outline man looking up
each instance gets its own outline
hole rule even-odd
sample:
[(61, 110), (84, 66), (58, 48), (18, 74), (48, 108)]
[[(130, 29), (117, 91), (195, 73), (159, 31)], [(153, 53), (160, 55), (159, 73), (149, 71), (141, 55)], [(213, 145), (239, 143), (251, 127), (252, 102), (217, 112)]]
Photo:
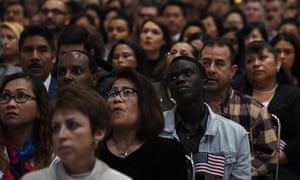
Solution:
[[(214, 113), (208, 105), (204, 101), (204, 89), (203, 85), (206, 79), (206, 74), (204, 68), (193, 58), (186, 56), (177, 56), (171, 63), (167, 71), (167, 83), (173, 98), (176, 100), (176, 106), (171, 110), (164, 112), (165, 122), (165, 127), (161, 136), (169, 138), (174, 138), (181, 142), (185, 149), (187, 156), (190, 161), (188, 164), (189, 179), (194, 179), (194, 174), (197, 180), (219, 179), (227, 180), (231, 179), (242, 180), (250, 180), (250, 169), (251, 165), (250, 160), (250, 150), (247, 133), (243, 127), (236, 123)], [(209, 164), (217, 159), (214, 165)]]

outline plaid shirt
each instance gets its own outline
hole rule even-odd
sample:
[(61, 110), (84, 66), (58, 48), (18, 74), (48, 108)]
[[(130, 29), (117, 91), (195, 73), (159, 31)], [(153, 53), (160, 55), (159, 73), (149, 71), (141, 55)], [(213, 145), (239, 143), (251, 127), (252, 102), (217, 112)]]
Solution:
[(274, 169), (276, 161), (277, 151), (277, 139), (275, 131), (272, 124), (270, 115), (267, 109), (261, 104), (253, 98), (249, 96), (235, 90), (229, 88), (227, 99), (222, 103), (221, 103), (217, 113), (242, 125), (249, 133), (249, 137), (252, 156), (251, 161), (252, 164), (251, 171), (252, 176), (265, 175), (269, 173)]

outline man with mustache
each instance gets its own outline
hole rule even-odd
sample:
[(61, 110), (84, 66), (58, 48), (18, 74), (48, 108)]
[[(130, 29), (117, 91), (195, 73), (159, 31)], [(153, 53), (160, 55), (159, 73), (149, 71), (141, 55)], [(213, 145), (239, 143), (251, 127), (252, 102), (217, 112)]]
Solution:
[(235, 90), (233, 90), (230, 84), (230, 80), (234, 75), (237, 69), (237, 65), (233, 64), (234, 60), (233, 46), (227, 41), (221, 38), (215, 38), (207, 41), (203, 46), (199, 60), (206, 70), (208, 78), (206, 83), (205, 96), (206, 101), (211, 107), (214, 112), (234, 121), (242, 125), (249, 133), (249, 138), (251, 150), (251, 164), (252, 162), (251, 173), (253, 179), (265, 179), (268, 174), (272, 173), (276, 160), (275, 158), (277, 154), (277, 139), (270, 115), (265, 107), (253, 98)]
[(24, 72), (37, 76), (41, 81), (43, 81), (46, 88), (48, 92), (49, 97), (52, 98), (55, 96), (57, 88), (57, 82), (55, 78), (51, 73), (53, 68), (53, 66), (56, 60), (56, 56), (55, 43), (53, 34), (46, 28), (42, 26), (36, 25), (32, 25), (25, 28), (20, 37), (19, 43), (20, 57), (20, 63), (22, 68)]

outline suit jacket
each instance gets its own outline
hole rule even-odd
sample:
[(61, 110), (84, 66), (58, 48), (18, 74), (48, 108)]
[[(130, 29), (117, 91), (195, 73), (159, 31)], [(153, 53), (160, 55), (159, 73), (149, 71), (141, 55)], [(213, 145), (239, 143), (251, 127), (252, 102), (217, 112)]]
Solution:
[(58, 87), (57, 81), (55, 77), (52, 75), (51, 76), (51, 80), (48, 92), (48, 95), (49, 99), (53, 99), (56, 95), (56, 94)]

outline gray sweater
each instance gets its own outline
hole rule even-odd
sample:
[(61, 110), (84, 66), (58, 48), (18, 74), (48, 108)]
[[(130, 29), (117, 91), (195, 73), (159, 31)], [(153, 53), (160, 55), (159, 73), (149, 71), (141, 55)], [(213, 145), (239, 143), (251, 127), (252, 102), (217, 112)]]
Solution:
[(95, 165), (91, 172), (81, 174), (71, 175), (67, 174), (64, 167), (63, 166), (62, 162), (60, 161), (56, 164), (53, 166), (39, 170), (31, 172), (25, 175), (20, 179), (23, 180), (131, 180), (131, 178), (111, 168), (101, 160), (96, 160)]

